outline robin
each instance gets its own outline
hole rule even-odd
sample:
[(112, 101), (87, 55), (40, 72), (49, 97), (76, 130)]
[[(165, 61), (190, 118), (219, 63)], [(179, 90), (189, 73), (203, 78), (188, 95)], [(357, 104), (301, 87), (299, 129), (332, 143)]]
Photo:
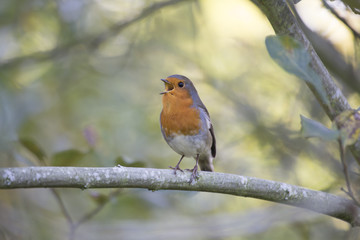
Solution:
[(191, 80), (184, 76), (180, 75), (171, 75), (165, 79), (161, 79), (165, 84), (165, 91), (160, 93), (162, 97), (163, 108), (160, 117), (161, 131), (165, 140), (174, 151), (182, 156), (175, 167), (171, 167), (174, 171), (175, 176), (177, 170), (183, 171), (179, 165), (184, 157), (193, 157), (196, 161), (195, 165), (193, 169), (186, 169), (192, 172), (190, 180), (190, 183), (198, 177), (198, 164), (202, 171), (214, 171), (213, 160), (216, 154), (216, 142), (213, 127), (211, 123), (209, 113), (199, 97), (197, 92)]

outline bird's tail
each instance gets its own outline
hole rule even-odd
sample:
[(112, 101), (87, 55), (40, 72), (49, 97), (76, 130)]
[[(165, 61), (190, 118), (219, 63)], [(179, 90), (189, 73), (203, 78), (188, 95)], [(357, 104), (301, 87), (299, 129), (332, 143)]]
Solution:
[(204, 156), (202, 157), (200, 156), (199, 160), (199, 164), (201, 171), (208, 171), (213, 172), (214, 170), (213, 162), (213, 158), (208, 156)]

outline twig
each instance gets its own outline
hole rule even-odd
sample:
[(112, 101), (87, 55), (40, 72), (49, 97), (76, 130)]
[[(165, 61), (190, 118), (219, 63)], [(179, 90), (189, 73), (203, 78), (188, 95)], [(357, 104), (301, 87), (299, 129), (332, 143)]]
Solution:
[(359, 39), (360, 39), (360, 33), (359, 33), (348, 23), (346, 19), (340, 16), (326, 1), (327, 0), (322, 0), (323, 5), (338, 19), (344, 24), (348, 27), (354, 36), (355, 37)]
[(59, 194), (56, 190), (57, 189), (50, 189), (55, 198), (58, 203), (60, 207), (61, 211), (68, 222), (70, 227), (73, 225), (73, 221), (63, 202)]
[[(59, 205), (61, 212), (64, 216), (67, 221), (70, 228), (72, 228), (73, 224), (73, 221), (69, 213), (66, 208), (64, 203), (59, 193), (56, 189), (50, 188), (49, 190), (54, 197), (56, 201)], [(48, 167), (46, 154), (45, 156), (45, 153), (42, 157), (36, 156), (36, 159), (41, 166), (43, 166)]]
[[(351, 107), (341, 90), (334, 82), (330, 74), (313, 48), (311, 43), (307, 38), (296, 18), (293, 13), (294, 6), (291, 0), (250, 0), (255, 4), (259, 7), (259, 8), (267, 17), (277, 35), (290, 35), (300, 42), (307, 50), (310, 56), (310, 66), (320, 78), (321, 84), (325, 90), (327, 102), (322, 101), (321, 93), (311, 84), (307, 82), (306, 83), (323, 108), (330, 120), (334, 120), (341, 112), (351, 109)], [(360, 139), (353, 146), (349, 147), (358, 163), (360, 164)]]
[(87, 214), (84, 215), (77, 223), (77, 225), (83, 224), (84, 223), (91, 219), (91, 218), (103, 209), (108, 202), (112, 200), (112, 199), (118, 195), (119, 195), (122, 190), (123, 189), (117, 189), (113, 191), (112, 191), (107, 198), (107, 200), (98, 205), (95, 209), (91, 211)]
[[(54, 195), (55, 199), (59, 205), (61, 211), (68, 223), (69, 227), (69, 240), (73, 240), (75, 236), (76, 230), (85, 222), (91, 219), (92, 218), (103, 209), (106, 204), (114, 197), (118, 195), (122, 189), (118, 189), (113, 191), (107, 196), (106, 201), (101, 202), (101, 204), (98, 204), (96, 208), (93, 210), (85, 214), (81, 219), (76, 222), (73, 220), (62, 199), (59, 193), (56, 189), (52, 188), (50, 188), (51, 193)], [(41, 158), (37, 158), (37, 159), (42, 166), (48, 167), (47, 161), (45, 160), (47, 156), (45, 156)]]
[(76, 222), (72, 224), (71, 223), (69, 235), (69, 240), (73, 240), (75, 236), (76, 230), (84, 223), (90, 220), (91, 219), (105, 207), (107, 203), (115, 197), (120, 193), (122, 189), (117, 189), (113, 191), (112, 191), (107, 198), (107, 200), (97, 205), (97, 207), (91, 211), (87, 213)]
[(352, 190), (349, 175), (347, 163), (345, 157), (345, 151), (344, 146), (341, 139), (338, 140), (340, 152), (340, 158), (343, 166), (343, 170), (345, 178), (347, 188), (347, 192), (346, 190), (342, 188), (341, 190), (347, 194), (354, 202), (356, 205), (360, 207), (360, 203), (359, 202), (356, 198)]
[[(292, 11), (293, 3), (289, 0), (252, 0), (263, 12), (267, 17), (277, 35), (288, 35), (294, 38), (304, 46), (310, 57), (310, 61), (309, 66), (319, 77), (320, 84), (322, 85), (326, 95), (327, 101), (323, 100), (322, 94), (311, 82), (305, 82), (332, 121), (336, 116), (345, 110), (351, 109), (350, 105), (340, 89), (337, 87), (330, 74), (313, 48), (311, 43), (305, 35)], [(360, 147), (359, 149), (359, 157), (360, 155)]]

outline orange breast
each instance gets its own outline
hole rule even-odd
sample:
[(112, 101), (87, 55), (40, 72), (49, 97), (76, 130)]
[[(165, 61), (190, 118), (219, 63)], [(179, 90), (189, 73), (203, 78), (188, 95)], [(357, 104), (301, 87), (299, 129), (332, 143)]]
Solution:
[(201, 126), (201, 122), (199, 110), (190, 106), (193, 104), (191, 97), (179, 98), (169, 94), (165, 94), (163, 97), (163, 109), (161, 113), (160, 119), (163, 131), (167, 137), (171, 136), (173, 134), (191, 135), (195, 135), (199, 133)]

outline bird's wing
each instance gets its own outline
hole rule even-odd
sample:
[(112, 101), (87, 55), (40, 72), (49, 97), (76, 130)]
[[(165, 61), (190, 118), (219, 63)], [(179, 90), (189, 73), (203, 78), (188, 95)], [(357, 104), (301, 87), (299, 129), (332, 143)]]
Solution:
[(213, 127), (211, 121), (210, 122), (210, 117), (208, 112), (206, 108), (203, 104), (200, 104), (199, 107), (203, 112), (205, 115), (205, 116), (207, 127), (209, 130), (212, 138), (211, 153), (212, 157), (215, 157), (216, 155), (216, 140)]

